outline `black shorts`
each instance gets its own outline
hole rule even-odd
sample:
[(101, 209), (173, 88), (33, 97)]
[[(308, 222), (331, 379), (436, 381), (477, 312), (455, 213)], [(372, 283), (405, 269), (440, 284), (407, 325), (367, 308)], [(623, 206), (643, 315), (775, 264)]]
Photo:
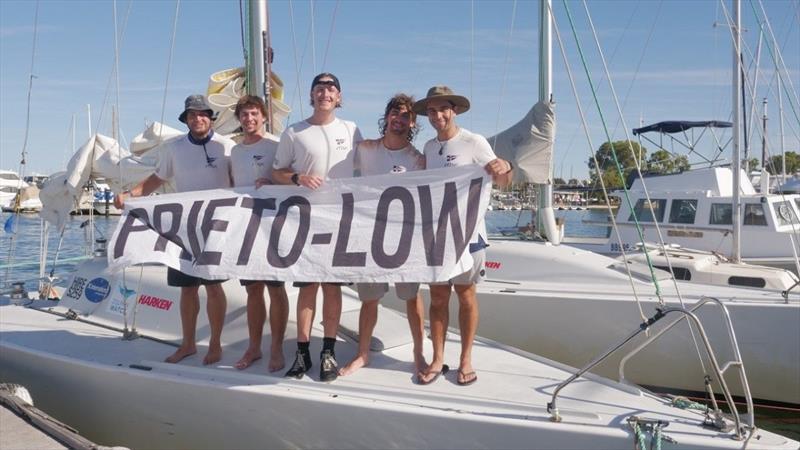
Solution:
[(283, 287), (286, 283), (282, 281), (268, 280), (240, 280), (240, 286), (247, 286), (258, 283), (263, 283), (269, 287)]
[(223, 282), (226, 280), (209, 280), (188, 275), (170, 267), (168, 267), (167, 280), (167, 285), (174, 287), (194, 287), (202, 285), (215, 285)]
[[(317, 283), (315, 282), (295, 282), (294, 281), (293, 286), (299, 288), (307, 287), (311, 285)], [(323, 282), (319, 284), (325, 284), (337, 286), (344, 286), (352, 284), (353, 283), (339, 282)]]

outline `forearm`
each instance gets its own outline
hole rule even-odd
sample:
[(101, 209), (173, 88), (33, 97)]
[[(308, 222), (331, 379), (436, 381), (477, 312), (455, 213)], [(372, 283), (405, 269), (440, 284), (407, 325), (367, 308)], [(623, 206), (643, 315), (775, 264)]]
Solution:
[(291, 179), (295, 172), (290, 168), (286, 168), (282, 169), (274, 169), (272, 173), (272, 182), (275, 184), (281, 184), (285, 185), (290, 184), (294, 184)]

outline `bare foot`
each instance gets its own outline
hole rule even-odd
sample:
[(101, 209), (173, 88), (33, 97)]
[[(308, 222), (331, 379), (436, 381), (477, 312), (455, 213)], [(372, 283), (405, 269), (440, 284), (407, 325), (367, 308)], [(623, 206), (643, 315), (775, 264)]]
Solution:
[(283, 353), (281, 348), (281, 350), (271, 352), (268, 367), (269, 372), (275, 372), (280, 370), (285, 367), (285, 361)]
[(181, 346), (171, 355), (164, 360), (165, 362), (170, 363), (176, 363), (187, 357), (192, 355), (196, 353), (196, 347), (192, 346), (193, 347), (187, 347)]
[(363, 355), (358, 355), (341, 369), (339, 371), (340, 376), (346, 376), (353, 373), (364, 366), (368, 365), (368, 357)]
[(427, 372), (429, 367), (426, 361), (425, 360), (424, 356), (420, 355), (415, 355), (414, 360), (415, 368), (415, 372), (419, 374), (422, 373)]
[(248, 349), (239, 361), (234, 364), (234, 367), (239, 370), (243, 370), (247, 368), (262, 357), (262, 353), (258, 350), (254, 350)]
[(210, 347), (206, 355), (203, 360), (203, 365), (208, 365), (213, 364), (221, 360), (222, 351), (222, 347)]

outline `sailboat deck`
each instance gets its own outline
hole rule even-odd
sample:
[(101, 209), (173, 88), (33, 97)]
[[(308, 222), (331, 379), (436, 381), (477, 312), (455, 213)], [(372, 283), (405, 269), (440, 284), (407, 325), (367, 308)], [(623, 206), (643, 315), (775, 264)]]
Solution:
[[(602, 434), (632, 436), (625, 420), (635, 410), (639, 417), (663, 419), (670, 422), (668, 434), (680, 442), (698, 448), (704, 446), (697, 440), (702, 415), (678, 409), (641, 391), (592, 376), (577, 381), (562, 391), (558, 405), (564, 422), (552, 423), (545, 408), (556, 386), (570, 375), (567, 367), (517, 350), (511, 350), (490, 341), (478, 340), (472, 356), (480, 380), (468, 387), (456, 385), (459, 344), (458, 335), (448, 334), (446, 360), (453, 369), (431, 385), (424, 386), (413, 383), (411, 345), (406, 344), (371, 354), (370, 366), (332, 383), (319, 383), (317, 360), (309, 375), (300, 380), (282, 378), (283, 371), (267, 373), (267, 355), (242, 372), (232, 367), (246, 347), (245, 316), (234, 310), (226, 324), (223, 358), (219, 363), (204, 367), (201, 362), (206, 349), (201, 341), (196, 354), (177, 364), (159, 362), (174, 350), (173, 345), (146, 338), (123, 341), (119, 332), (79, 320), (71, 320), (36, 309), (49, 307), (48, 302), (36, 301), (28, 307), (13, 306), (4, 298), (0, 304), (2, 324), (1, 344), (7, 357), (14, 350), (43, 355), (68, 363), (99, 368), (113, 377), (132, 375), (161, 382), (229, 390), (273, 402), (280, 397), (293, 402), (299, 399), (375, 410), (376, 415), (403, 412), (433, 417), (460, 417), (483, 422), (514, 423), (525, 428), (586, 427)], [(340, 365), (355, 356), (355, 342), (340, 337), (336, 350)], [(759, 445), (773, 447), (792, 443), (781, 437), (759, 431)], [(379, 321), (406, 320), (396, 312), (381, 308)], [(739, 446), (728, 435), (720, 433), (714, 440), (724, 448)], [(288, 366), (291, 361), (296, 341), (290, 338), (283, 344)], [(344, 313), (360, 306), (358, 301), (345, 294)], [(321, 347), (320, 339), (314, 338), (311, 344), (313, 354)], [(294, 322), (290, 320), (286, 336), (295, 336)], [(431, 355), (430, 341), (426, 340), (425, 355)], [(312, 335), (322, 335), (316, 325)]]

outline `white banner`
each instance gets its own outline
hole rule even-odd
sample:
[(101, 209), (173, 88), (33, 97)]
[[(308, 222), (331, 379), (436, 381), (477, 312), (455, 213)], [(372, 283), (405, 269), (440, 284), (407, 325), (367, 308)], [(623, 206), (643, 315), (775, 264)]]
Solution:
[(491, 190), (491, 179), (480, 166), (461, 167), (327, 181), (316, 191), (294, 186), (267, 186), (260, 188), (236, 188), (179, 193), (130, 199), (109, 244), (109, 264), (112, 272), (133, 264), (161, 263), (191, 275), (208, 279), (230, 278), (293, 281), (364, 282), (373, 281), (398, 282), (421, 282), (444, 281), (462, 272), (461, 267), (470, 267), (469, 245), (482, 225)]

